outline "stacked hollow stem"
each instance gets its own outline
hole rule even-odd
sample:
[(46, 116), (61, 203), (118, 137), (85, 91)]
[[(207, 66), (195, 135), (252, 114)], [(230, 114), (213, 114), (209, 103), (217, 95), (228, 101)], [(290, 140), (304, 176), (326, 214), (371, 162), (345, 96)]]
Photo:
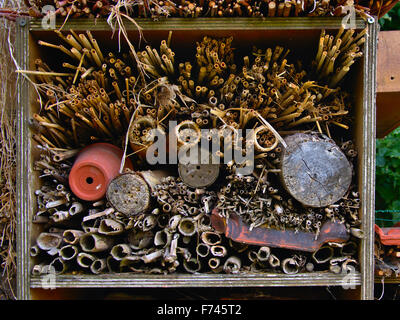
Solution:
[[(126, 271), (146, 273), (199, 272), (233, 273), (245, 270), (276, 270), (279, 266), (286, 274), (304, 270), (307, 257), (292, 253), (282, 255), (267, 248), (235, 243), (214, 230), (211, 223), (212, 208), (216, 208), (225, 217), (235, 213), (252, 229), (261, 227), (319, 234), (322, 223), (329, 219), (346, 225), (347, 229), (359, 227), (359, 196), (351, 188), (338, 203), (321, 208), (307, 208), (286, 193), (279, 182), (281, 154), (284, 147), (282, 136), (295, 132), (318, 131), (340, 141), (351, 124), (349, 94), (339, 87), (329, 85), (336, 75), (329, 70), (351, 65), (360, 55), (364, 32), (357, 34), (341, 29), (336, 37), (322, 33), (317, 50), (317, 57), (310, 67), (292, 60), (291, 52), (283, 47), (254, 48), (243, 57), (234, 56), (234, 39), (205, 37), (195, 45), (193, 60), (183, 59), (171, 47), (171, 36), (154, 49), (150, 44), (135, 54), (108, 52), (89, 32), (78, 34), (72, 30), (66, 34), (56, 32), (64, 44), (56, 44), (40, 41), (40, 45), (61, 52), (66, 58), (59, 67), (40, 59), (35, 60), (35, 70), (30, 71), (36, 78), (42, 104), (40, 111), (33, 115), (36, 131), (32, 137), (41, 145), (42, 156), (34, 164), (45, 184), (36, 191), (38, 210), (33, 222), (43, 224), (44, 230), (32, 250), (32, 255), (44, 255), (43, 264), (33, 268), (39, 274), (46, 265), (53, 266), (59, 274), (74, 267), (73, 260), (82, 269), (93, 273)], [(254, 170), (249, 177), (239, 176), (236, 170), (245, 164), (234, 160), (222, 166), (220, 177), (207, 187), (197, 189), (172, 176), (165, 178), (152, 189), (153, 202), (136, 215), (130, 215), (120, 212), (105, 199), (94, 202), (80, 201), (71, 194), (67, 184), (67, 177), (74, 157), (82, 147), (95, 141), (113, 143), (119, 146), (125, 141), (135, 154), (141, 155), (153, 143), (152, 128), (167, 134), (177, 133), (177, 149), (210, 133), (200, 128), (214, 129), (222, 146), (217, 155), (222, 157), (233, 149), (246, 152), (243, 142), (250, 141), (255, 146)], [(354, 159), (358, 153), (352, 142), (348, 140), (340, 146), (347, 157)], [(254, 129), (252, 133), (239, 138), (236, 134), (239, 129)], [(167, 123), (172, 120), (177, 121), (177, 126), (172, 133)], [(135, 160), (135, 170), (145, 163), (145, 158)], [(334, 65), (324, 62), (334, 58)], [(345, 256), (342, 261), (354, 261)], [(232, 134), (224, 135), (226, 128)], [(327, 60), (320, 61), (323, 54)], [(62, 241), (69, 244), (61, 246)]]
[(308, 130), (317, 130), (330, 136), (329, 124), (344, 129), (350, 129), (348, 94), (336, 86), (351, 66), (362, 54), (360, 47), (364, 41), (365, 30), (355, 35), (353, 30), (340, 29), (336, 37), (321, 33), (317, 55), (309, 72), (305, 70), (299, 64), (290, 63), (290, 50), (280, 47), (261, 49), (254, 47), (251, 55), (243, 57), (241, 63), (234, 59), (233, 38), (213, 39), (205, 36), (196, 46), (194, 61), (181, 62), (170, 46), (170, 38), (162, 41), (158, 51), (147, 44), (145, 50), (137, 52), (138, 61), (130, 54), (122, 54), (120, 58), (112, 52), (104, 52), (90, 32), (78, 35), (72, 29), (68, 35), (57, 32), (67, 46), (39, 41), (40, 45), (56, 49), (69, 56), (62, 66), (69, 72), (53, 72), (41, 58), (36, 60), (34, 73), (38, 81), (43, 104), (40, 112), (33, 116), (41, 129), (35, 137), (37, 141), (55, 148), (74, 148), (100, 140), (120, 143), (127, 133), (136, 139), (135, 145), (145, 149), (147, 141), (139, 123), (143, 116), (153, 123), (152, 128), (158, 128), (167, 133), (169, 120), (183, 121), (192, 120), (199, 128), (230, 129), (254, 129), (258, 132), (256, 136), (256, 152), (264, 153), (277, 147), (277, 141), (283, 142), (278, 133), (299, 129)]
[(287, 17), (310, 16), (343, 16), (349, 13), (350, 8), (354, 8), (354, 12), (366, 17), (383, 14), (397, 2), (396, 0), (391, 1), (377, 0), (358, 0), (354, 1), (344, 0), (264, 0), (260, 1), (254, 0), (233, 0), (229, 1), (215, 0), (195, 0), (191, 1), (175, 0), (151, 0), (147, 1), (105, 0), (77, 0), (72, 2), (65, 0), (51, 0), (47, 1), (31, 0), (29, 15), (36, 17), (43, 17), (42, 8), (46, 5), (53, 5), (57, 16), (68, 18), (75, 18), (84, 17), (91, 18), (108, 17), (115, 9), (131, 17), (147, 18), (160, 16), (189, 18), (206, 17)]

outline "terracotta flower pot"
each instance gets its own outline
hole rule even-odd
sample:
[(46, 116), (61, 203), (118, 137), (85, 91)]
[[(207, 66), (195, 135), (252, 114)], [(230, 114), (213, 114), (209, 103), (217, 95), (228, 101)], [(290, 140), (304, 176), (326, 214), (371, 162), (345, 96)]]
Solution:
[[(69, 175), (69, 185), (73, 193), (80, 199), (90, 201), (95, 201), (104, 197), (106, 193), (108, 185), (112, 179), (118, 176), (123, 154), (123, 151), (114, 145), (106, 143), (97, 143), (88, 146), (81, 150), (76, 159)], [(133, 169), (131, 161), (127, 158), (125, 162), (125, 168)]]

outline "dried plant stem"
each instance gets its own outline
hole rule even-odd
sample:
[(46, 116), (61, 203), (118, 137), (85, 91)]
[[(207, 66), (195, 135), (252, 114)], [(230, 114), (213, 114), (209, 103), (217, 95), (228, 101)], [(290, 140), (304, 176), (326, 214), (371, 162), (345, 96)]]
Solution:
[(70, 73), (66, 73), (50, 72), (46, 72), (30, 70), (17, 70), (14, 72), (18, 73), (21, 73), (35, 75), (55, 76), (72, 76), (75, 74)]
[[(1, 115), (0, 134), (1, 153), (0, 159), (0, 246), (2, 249), (0, 253), (0, 270), (1, 288), (6, 295), (8, 299), (16, 299), (16, 293), (13, 288), (16, 275), (16, 226), (17, 226), (16, 213), (16, 106), (14, 102), (16, 101), (16, 76), (13, 72), (15, 67), (12, 61), (12, 49), (14, 29), (15, 25), (9, 21), (2, 19), (0, 23), (1, 34), (0, 39), (0, 111)], [(1, 1), (0, 7), (5, 7), (20, 8), (19, 4), (12, 1)]]

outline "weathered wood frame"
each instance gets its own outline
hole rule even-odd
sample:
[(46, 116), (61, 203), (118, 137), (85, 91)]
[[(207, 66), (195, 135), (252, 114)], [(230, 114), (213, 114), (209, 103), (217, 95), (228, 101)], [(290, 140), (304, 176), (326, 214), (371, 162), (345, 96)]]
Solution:
[[(100, 288), (159, 287), (256, 287), (289, 286), (335, 286), (352, 285), (359, 286), (359, 299), (373, 299), (374, 274), (373, 270), (374, 216), (375, 169), (375, 103), (376, 81), (376, 50), (378, 26), (376, 22), (368, 24), (368, 32), (364, 50), (365, 54), (360, 70), (363, 80), (360, 84), (362, 95), (362, 108), (356, 112), (359, 150), (359, 187), (362, 211), (362, 229), (365, 235), (361, 245), (360, 256), (361, 271), (344, 279), (342, 275), (318, 272), (303, 274), (289, 275), (266, 273), (238, 275), (214, 274), (187, 275), (173, 274), (164, 276), (154, 275), (121, 274), (93, 275), (68, 275), (56, 276), (56, 288)], [(41, 279), (30, 275), (31, 268), (29, 255), (31, 230), (31, 217), (33, 213), (34, 201), (30, 188), (31, 146), (29, 124), (30, 97), (33, 89), (29, 85), (28, 81), (21, 76), (18, 85), (17, 116), (18, 127), (17, 192), (18, 221), (17, 238), (18, 265), (17, 270), (17, 290), (19, 299), (31, 299), (30, 288), (41, 288)], [(249, 18), (191, 19), (170, 19), (155, 21), (140, 19), (135, 20), (144, 30), (228, 30), (234, 32), (240, 30), (299, 30), (338, 29), (341, 24), (341, 19), (333, 18), (284, 18), (262, 19)], [(29, 69), (29, 33), (33, 31), (43, 31), (40, 20), (20, 19), (17, 25), (17, 34), (16, 57), (21, 69)], [(98, 20), (95, 25), (92, 20), (77, 20), (68, 20), (63, 29), (110, 31), (110, 28), (105, 20)], [(361, 29), (367, 25), (365, 21), (357, 19), (357, 28)], [(127, 25), (127, 30), (135, 30), (133, 25)], [(59, 28), (63, 21), (58, 21), (55, 28)]]

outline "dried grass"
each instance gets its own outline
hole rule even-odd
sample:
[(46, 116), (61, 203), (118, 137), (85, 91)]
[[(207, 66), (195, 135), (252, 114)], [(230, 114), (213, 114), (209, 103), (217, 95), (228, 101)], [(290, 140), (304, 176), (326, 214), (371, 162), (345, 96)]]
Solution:
[[(9, 20), (2, 18), (0, 21), (0, 121), (1, 121), (0, 134), (0, 213), (0, 297), (4, 299), (16, 299), (15, 283), (16, 271), (16, 161), (16, 111), (17, 107), (14, 103), (16, 100), (16, 80), (15, 67), (10, 56), (9, 45), (14, 42), (15, 27), (15, 23)], [(0, 7), (11, 9), (17, 11), (24, 9), (22, 3), (14, 0), (0, 0)]]
[[(138, 4), (136, 0), (119, 0), (116, 4), (112, 6), (111, 12), (107, 18), (107, 22), (110, 26), (113, 31), (113, 35), (118, 29), (118, 37), (119, 51), (121, 48), (121, 32), (124, 37), (129, 47), (129, 48), (137, 63), (137, 65), (142, 75), (146, 73), (138, 57), (135, 49), (133, 45), (130, 41), (124, 24), (123, 19), (124, 18), (128, 19), (131, 23), (133, 23), (138, 30), (141, 38), (142, 38), (142, 34), (141, 27), (137, 24), (135, 20), (129, 16), (129, 14), (134, 6)], [(122, 12), (125, 11), (126, 13)]]

